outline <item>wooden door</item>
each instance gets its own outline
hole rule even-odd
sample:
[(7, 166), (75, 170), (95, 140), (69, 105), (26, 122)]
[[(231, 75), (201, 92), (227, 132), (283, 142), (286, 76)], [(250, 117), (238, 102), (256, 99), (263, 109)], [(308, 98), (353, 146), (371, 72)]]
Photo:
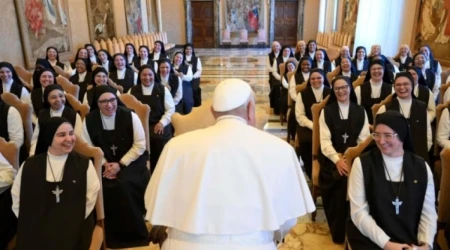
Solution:
[(298, 0), (276, 0), (275, 5), (275, 21), (274, 40), (279, 42), (283, 45), (289, 45), (295, 47), (297, 40), (297, 34), (298, 12)]
[(191, 4), (192, 4), (191, 11), (193, 34), (193, 44), (195, 48), (215, 48), (214, 35), (214, 1), (192, 1)]

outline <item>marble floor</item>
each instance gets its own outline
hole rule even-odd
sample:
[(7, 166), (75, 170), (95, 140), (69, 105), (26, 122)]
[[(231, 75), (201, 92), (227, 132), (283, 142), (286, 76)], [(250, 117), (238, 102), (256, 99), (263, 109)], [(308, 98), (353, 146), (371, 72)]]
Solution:
[[(230, 78), (238, 78), (242, 79), (250, 84), (255, 93), (257, 106), (261, 107), (270, 114), (268, 94), (269, 94), (268, 75), (266, 61), (266, 56), (269, 52), (269, 49), (197, 49), (196, 53), (202, 60), (203, 73), (201, 78), (202, 98), (204, 100), (210, 99), (215, 88), (222, 80)], [(278, 246), (278, 250), (339, 250), (344, 249), (343, 245), (337, 245), (332, 242), (329, 230), (323, 210), (319, 200), (316, 222), (312, 222), (310, 215), (306, 215), (298, 219), (298, 223), (285, 238), (285, 242)], [(278, 116), (270, 115), (269, 121), (264, 128), (267, 132), (274, 134), (282, 139), (286, 139), (286, 124), (282, 127)], [(154, 245), (146, 247), (133, 249), (152, 250), (158, 250), (159, 246)]]

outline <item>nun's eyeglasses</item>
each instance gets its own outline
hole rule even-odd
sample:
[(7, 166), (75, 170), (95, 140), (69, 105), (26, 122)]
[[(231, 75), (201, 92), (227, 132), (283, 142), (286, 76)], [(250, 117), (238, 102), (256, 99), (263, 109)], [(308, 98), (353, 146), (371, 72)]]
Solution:
[(346, 86), (336, 87), (333, 88), (335, 92), (343, 91), (347, 91), (349, 86), (350, 85), (344, 85)]
[(117, 99), (116, 98), (112, 98), (110, 99), (101, 100), (97, 101), (100, 102), (98, 103), (105, 106), (109, 103), (113, 104), (115, 103)]
[(393, 138), (398, 136), (398, 134), (396, 133), (375, 133), (375, 132), (371, 134), (373, 139), (377, 141), (381, 140), (383, 138), (388, 141), (393, 139)]

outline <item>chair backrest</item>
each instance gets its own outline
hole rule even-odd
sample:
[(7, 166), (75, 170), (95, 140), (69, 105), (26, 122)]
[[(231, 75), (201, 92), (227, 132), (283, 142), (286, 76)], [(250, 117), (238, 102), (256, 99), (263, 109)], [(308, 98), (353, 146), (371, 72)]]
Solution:
[(338, 50), (334, 48), (327, 48), (326, 51), (331, 62), (335, 59), (340, 56), (340, 54)]
[(313, 104), (311, 108), (313, 119), (313, 128), (312, 133), (313, 131), (312, 140), (312, 147), (313, 165), (312, 182), (314, 186), (319, 186), (319, 178), (318, 178), (320, 170), (320, 165), (318, 159), (320, 147), (320, 131), (319, 120), (320, 114), (322, 110), (326, 105), (329, 99), (328, 95), (322, 102), (315, 104)]
[(371, 136), (368, 136), (367, 138), (356, 146), (347, 148), (347, 149), (344, 154), (344, 158), (346, 162), (347, 166), (349, 166), (349, 170), (351, 170), (352, 165), (355, 158), (359, 157), (362, 152), (371, 144), (373, 140)]
[(441, 72), (441, 86), (447, 83), (448, 82), (447, 79), (450, 75), (450, 69), (448, 69), (446, 70)]
[(113, 81), (111, 80), (113, 79), (108, 78), (108, 84), (112, 87), (117, 90), (122, 94), (123, 94), (124, 88)]
[(136, 97), (130, 94), (123, 94), (119, 97), (123, 103), (130, 109), (134, 110), (134, 111), (138, 116), (140, 119), (144, 129), (146, 140), (146, 146), (147, 152), (150, 152), (150, 148), (149, 129), (149, 123), (150, 109), (149, 105), (143, 103), (136, 99)]
[(56, 79), (57, 85), (61, 85), (65, 92), (70, 94), (74, 96), (74, 97), (78, 99), (79, 97), (79, 86), (71, 83), (67, 78), (60, 76), (56, 77)]
[(334, 78), (335, 77), (339, 74), (340, 70), (340, 66), (339, 65), (332, 71), (327, 73), (326, 75), (327, 79), (329, 81), (330, 85), (331, 83)]
[(101, 49), (107, 50), (110, 54), (112, 52), (108, 51), (108, 48), (106, 42), (102, 39), (100, 42)]
[(178, 113), (174, 113), (172, 116), (171, 122), (174, 127), (175, 131), (174, 137), (182, 134), (188, 132), (199, 129), (208, 127), (215, 124), (215, 119), (211, 111), (212, 100), (210, 99), (205, 101), (198, 107), (194, 107), (190, 113), (186, 115), (182, 115)]
[(354, 89), (359, 86), (361, 86), (364, 82), (364, 78), (366, 77), (361, 76), (355, 80), (352, 84)]
[(33, 87), (31, 84), (32, 76), (33, 74), (21, 66), (15, 64), (14, 69), (21, 80), (23, 85), (30, 91), (34, 88)]
[[(448, 89), (450, 86), (450, 82), (448, 82), (443, 84), (442, 84), (440, 88), (439, 102), (441, 105), (444, 101), (444, 97), (445, 93)], [(443, 81), (445, 81), (444, 79)]]
[[(215, 119), (211, 111), (212, 100), (210, 99), (205, 101), (198, 107), (194, 107), (190, 113), (186, 115), (182, 115), (178, 113), (173, 114), (172, 117), (171, 122), (174, 127), (175, 131), (175, 136), (195, 130), (205, 128), (211, 126), (215, 124)], [(269, 118), (269, 116), (264, 108), (256, 107), (256, 123), (255, 127), (263, 131), (265, 125)]]
[(450, 211), (450, 198), (449, 200), (450, 194), (450, 149), (448, 148), (441, 151), (440, 155), (441, 159), (441, 164), (442, 168), (441, 173), (440, 190), (438, 206), (438, 222), (449, 222), (445, 220), (447, 220), (449, 215), (448, 214)]
[[(436, 130), (436, 134), (438, 133), (438, 129), (441, 116), (443, 110), (449, 106), (450, 105), (450, 101), (448, 101), (445, 103), (437, 105), (436, 110), (436, 123), (437, 125)], [(436, 155), (437, 156), (439, 154), (440, 148), (438, 144), (438, 143), (435, 142), (434, 145), (434, 155)]]
[(0, 154), (2, 154), (9, 163), (14, 168), (17, 170), (19, 169), (19, 150), (15, 143), (13, 142), (6, 142), (5, 138), (0, 137)]
[(7, 104), (17, 109), (20, 113), (25, 134), (24, 139), (24, 143), (28, 152), (29, 152), (31, 144), (31, 140), (33, 132), (32, 125), (32, 121), (31, 117), (32, 111), (32, 107), (27, 103), (22, 102), (16, 95), (9, 93), (4, 93), (1, 95), (1, 99)]
[(380, 107), (382, 106), (390, 103), (392, 99), (393, 94), (391, 94), (384, 99), (384, 100), (377, 104), (374, 104), (371, 109), (372, 109), (373, 118), (373, 122), (375, 125), (376, 116)]
[(78, 154), (87, 158), (93, 159), (93, 164), (95, 168), (97, 175), (99, 179), (100, 189), (98, 193), (97, 200), (95, 205), (96, 217), (96, 225), (93, 234), (91, 242), (91, 248), (89, 249), (94, 249), (98, 250), (103, 245), (102, 249), (106, 249), (105, 241), (104, 236), (104, 219), (105, 217), (103, 199), (102, 174), (102, 167), (103, 151), (98, 147), (92, 147), (85, 141), (80, 137), (77, 136), (77, 139), (74, 148), (74, 152), (78, 153)]
[(83, 120), (89, 112), (90, 110), (90, 109), (89, 105), (85, 104), (83, 104), (76, 98), (72, 95), (68, 94), (65, 95), (67, 101), (75, 111), (76, 111), (80, 114), (80, 118)]

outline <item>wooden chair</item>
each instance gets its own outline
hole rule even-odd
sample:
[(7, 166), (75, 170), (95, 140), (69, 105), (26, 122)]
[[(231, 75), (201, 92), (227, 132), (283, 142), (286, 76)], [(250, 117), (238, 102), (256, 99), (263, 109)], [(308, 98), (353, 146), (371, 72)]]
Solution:
[(76, 111), (80, 114), (80, 118), (83, 120), (89, 112), (90, 110), (90, 109), (89, 105), (85, 104), (83, 104), (76, 98), (72, 95), (70, 94), (66, 94), (65, 96), (67, 101), (75, 111)]
[(340, 66), (339, 65), (332, 71), (327, 73), (326, 75), (327, 79), (331, 86), (331, 83), (334, 78), (335, 77), (339, 74), (340, 70)]
[[(436, 108), (436, 125), (437, 123), (436, 131), (436, 135), (437, 133), (438, 127), (442, 113), (442, 111), (450, 105), (450, 101), (445, 102), (447, 103), (439, 104)], [(439, 159), (434, 162), (434, 166), (430, 166), (430, 167), (434, 167), (434, 173), (436, 177), (435, 180), (441, 180), (442, 178), (442, 163), (440, 159)], [(434, 143), (434, 155), (438, 156), (440, 151), (441, 153), (442, 148), (440, 147), (436, 141)]]
[(379, 109), (382, 106), (390, 103), (392, 99), (393, 94), (391, 94), (384, 99), (384, 100), (377, 104), (374, 104), (371, 109), (372, 109), (373, 119), (373, 123), (375, 124), (376, 117)]
[(74, 96), (74, 97), (78, 99), (79, 97), (79, 86), (71, 83), (67, 78), (60, 76), (56, 77), (56, 79), (57, 85), (61, 85), (65, 92), (70, 94)]
[[(438, 103), (440, 104), (444, 103), (444, 97), (445, 93), (450, 86), (450, 80), (449, 82), (445, 83), (442, 84), (440, 88), (440, 93)], [(445, 81), (444, 79), (443, 81)]]
[(123, 86), (121, 86), (117, 84), (109, 78), (108, 79), (108, 84), (115, 89), (121, 93), (121, 94), (125, 94), (123, 93), (124, 91), (124, 90)]
[[(280, 69), (280, 76), (283, 77), (287, 69), (286, 68), (286, 63), (291, 62), (292, 62), (296, 65), (295, 66), (294, 72), (289, 72), (287, 77), (288, 79), (288, 85), (290, 80), (290, 79), (295, 73), (298, 66), (298, 61), (294, 58), (289, 58), (287, 61), (279, 65)], [(287, 114), (284, 114), (280, 112), (280, 122), (283, 127), (284, 123), (283, 115), (288, 116), (286, 115), (290, 112), (287, 112)], [(288, 94), (288, 110), (289, 108), (289, 101), (290, 97), (288, 92)], [(288, 90), (289, 92), (289, 87), (288, 86)]]
[[(311, 108), (312, 112), (313, 120), (312, 153), (313, 162), (312, 171), (312, 195), (315, 203), (320, 195), (320, 191), (319, 187), (320, 187), (319, 179), (320, 165), (318, 157), (319, 157), (320, 143), (320, 130), (319, 121), (320, 113), (327, 103), (329, 99), (328, 95), (323, 101), (317, 104), (313, 104)], [(315, 221), (316, 211), (312, 213), (312, 221)]]
[[(212, 99), (208, 99), (202, 103), (200, 107), (194, 107), (190, 113), (186, 115), (182, 115), (178, 113), (173, 114), (171, 123), (174, 127), (175, 131), (174, 137), (194, 130), (206, 128), (215, 124), (215, 119), (211, 111)], [(261, 130), (263, 130), (269, 118), (269, 116), (265, 109), (260, 107), (256, 107), (256, 123), (255, 127)]]
[(366, 77), (361, 76), (358, 78), (352, 83), (354, 89), (359, 86), (361, 86), (364, 82), (364, 78)]
[(149, 105), (145, 104), (144, 104), (138, 100), (133, 95), (129, 94), (124, 94), (119, 97), (122, 102), (124, 103), (126, 107), (133, 110), (139, 117), (143, 126), (145, 134), (146, 142), (146, 148), (148, 153), (150, 153), (150, 149), (149, 128), (149, 123), (150, 109)]
[[(307, 85), (307, 83), (306, 81), (298, 85), (296, 85), (296, 91), (297, 95), (305, 89), (306, 89)], [(297, 134), (296, 132), (294, 143), (295, 148), (299, 148), (300, 146), (299, 137), (298, 139)], [(292, 105), (294, 105), (294, 104), (290, 97), (288, 99), (288, 107), (293, 108)], [(290, 142), (289, 136), (288, 138), (287, 136), (288, 141), (286, 142)]]
[(19, 148), (17, 148), (16, 144), (12, 142), (6, 142), (6, 140), (4, 138), (0, 137), (0, 152), (11, 165), (12, 166), (17, 170), (19, 169)]
[(373, 140), (372, 136), (370, 136), (356, 146), (347, 148), (347, 149), (344, 154), (344, 158), (346, 162), (347, 166), (349, 166), (349, 175), (351, 170), (351, 169), (354, 159), (360, 156), (361, 153), (371, 144)]
[(327, 48), (326, 51), (331, 62), (335, 59), (340, 56), (339, 49), (333, 48)]
[[(440, 244), (440, 246), (446, 248), (447, 244), (446, 240), (443, 234), (443, 230), (445, 225), (450, 222), (449, 220), (450, 216), (450, 198), (449, 200), (450, 194), (450, 149), (444, 149), (440, 154), (442, 165), (442, 177), (440, 183), (440, 192), (438, 204), (438, 241)], [(434, 185), (438, 185), (437, 183)]]
[(27, 152), (29, 152), (31, 144), (31, 140), (33, 132), (31, 115), (32, 113), (32, 107), (27, 103), (22, 102), (16, 95), (9, 93), (4, 93), (1, 95), (1, 99), (7, 104), (17, 109), (21, 115), (21, 117), (24, 129), (24, 145), (26, 146)]
[(14, 69), (19, 77), (19, 78), (24, 86), (31, 92), (33, 89), (33, 87), (31, 83), (33, 74), (21, 66), (15, 64)]
[(93, 163), (100, 182), (100, 190), (99, 190), (95, 208), (97, 219), (92, 238), (91, 243), (90, 250), (106, 249), (106, 246), (104, 238), (104, 207), (103, 203), (102, 180), (102, 165), (103, 153), (100, 147), (92, 147), (85, 141), (78, 136), (74, 148), (74, 152), (85, 157), (93, 159)]

